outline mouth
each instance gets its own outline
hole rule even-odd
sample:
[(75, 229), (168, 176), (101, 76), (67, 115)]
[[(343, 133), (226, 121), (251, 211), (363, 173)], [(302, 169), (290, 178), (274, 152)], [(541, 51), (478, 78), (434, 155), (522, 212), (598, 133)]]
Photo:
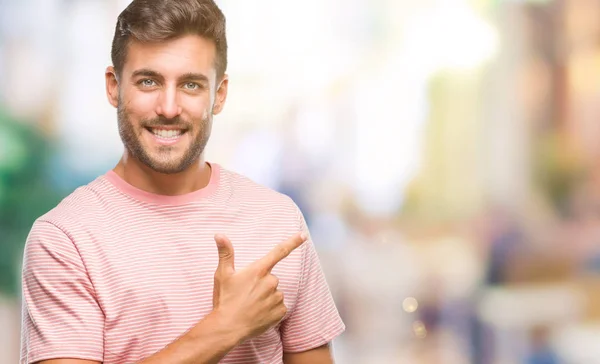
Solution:
[(187, 132), (187, 130), (179, 128), (155, 127), (146, 127), (145, 129), (153, 136), (155, 140), (161, 144), (165, 144), (168, 145), (173, 144), (180, 140), (183, 135)]

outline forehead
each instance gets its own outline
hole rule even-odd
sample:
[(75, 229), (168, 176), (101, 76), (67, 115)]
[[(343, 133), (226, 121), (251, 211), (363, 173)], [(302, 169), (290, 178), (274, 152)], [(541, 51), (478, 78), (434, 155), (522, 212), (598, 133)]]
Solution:
[(181, 37), (161, 42), (144, 43), (133, 40), (128, 44), (127, 54), (123, 70), (125, 75), (130, 74), (136, 70), (141, 69), (150, 69), (158, 72), (168, 77), (189, 73), (201, 73), (207, 76), (211, 80), (216, 78), (215, 60), (216, 54), (216, 46), (212, 41), (196, 35), (188, 35)]

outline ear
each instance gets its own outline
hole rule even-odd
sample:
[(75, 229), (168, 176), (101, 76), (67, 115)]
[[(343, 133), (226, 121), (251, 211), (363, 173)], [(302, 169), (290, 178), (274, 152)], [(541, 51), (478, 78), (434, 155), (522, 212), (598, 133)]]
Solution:
[(219, 114), (223, 109), (227, 97), (228, 87), (228, 74), (224, 74), (220, 82), (216, 92), (215, 99), (213, 107), (212, 114), (215, 115)]
[(116, 108), (118, 106), (119, 96), (119, 88), (117, 74), (113, 66), (108, 66), (105, 73), (106, 91), (108, 100), (111, 105)]

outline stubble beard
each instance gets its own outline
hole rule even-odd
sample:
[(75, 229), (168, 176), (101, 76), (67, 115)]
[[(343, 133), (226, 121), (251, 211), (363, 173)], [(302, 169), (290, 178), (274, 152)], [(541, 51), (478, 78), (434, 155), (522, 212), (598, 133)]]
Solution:
[[(212, 121), (212, 115), (208, 112), (203, 119), (196, 123), (187, 121), (179, 117), (168, 119), (161, 116), (154, 119), (145, 119), (140, 122), (138, 127), (135, 127), (131, 121), (127, 110), (120, 101), (117, 110), (119, 134), (126, 149), (130, 156), (131, 156), (152, 170), (164, 174), (173, 174), (183, 172), (195, 163), (197, 163), (203, 152), (210, 136)], [(141, 140), (146, 127), (169, 126), (177, 125), (186, 129), (186, 133), (191, 133), (195, 135), (191, 144), (180, 158), (172, 155), (175, 151), (175, 148), (170, 146), (160, 146), (157, 152), (150, 152), (142, 144)]]

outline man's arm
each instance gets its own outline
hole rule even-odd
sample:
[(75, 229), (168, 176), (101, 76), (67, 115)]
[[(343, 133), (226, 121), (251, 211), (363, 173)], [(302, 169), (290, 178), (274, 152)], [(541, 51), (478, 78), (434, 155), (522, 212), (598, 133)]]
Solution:
[[(193, 336), (187, 337), (185, 335), (164, 350), (142, 362), (140, 364), (159, 363), (174, 363), (185, 362), (185, 357), (191, 357), (195, 360), (203, 363), (214, 362), (218, 362), (215, 356), (223, 352), (228, 352), (233, 346), (229, 349), (223, 344), (229, 340), (225, 334), (221, 339), (205, 321), (204, 325), (206, 330), (205, 335), (199, 334), (195, 340)], [(334, 364), (334, 362), (329, 344), (317, 348), (303, 352), (295, 353), (284, 353), (283, 360), (284, 364)], [(60, 359), (54, 360), (43, 361), (37, 364), (102, 364), (99, 362), (74, 359)], [(203, 355), (205, 359), (198, 359)]]
[(102, 364), (102, 363), (95, 361), (84, 360), (76, 359), (54, 359), (52, 360), (47, 360), (36, 363), (37, 364)]
[[(218, 313), (213, 312), (204, 319), (200, 321), (197, 325), (185, 334), (159, 352), (141, 361), (137, 364), (174, 363), (172, 364), (203, 363), (217, 363), (244, 338), (238, 330), (237, 332), (224, 320), (220, 318)], [(100, 362), (76, 359), (54, 359), (39, 362), (38, 364), (101, 364)]]
[[(328, 344), (318, 348), (298, 353), (284, 353), (283, 360), (284, 364), (334, 364), (329, 345)], [(100, 362), (72, 359), (59, 359), (57, 360), (50, 360), (41, 362), (37, 364), (101, 364)], [(149, 358), (148, 360), (164, 363), (168, 363), (171, 361), (164, 361), (172, 358), (174, 354), (169, 354), (166, 350), (156, 355), (164, 356), (164, 358)], [(198, 351), (203, 350), (205, 354), (213, 350), (209, 345), (205, 345), (201, 342), (194, 342), (193, 340), (189, 343), (200, 346), (191, 348)], [(178, 349), (178, 342), (175, 342), (172, 346), (172, 350), (185, 350), (183, 343)], [(217, 340), (212, 340), (217, 342), (220, 344)], [(141, 362), (146, 364), (146, 361)], [(206, 361), (200, 361), (203, 363)]]
[(310, 350), (302, 352), (296, 353), (284, 353), (283, 360), (284, 364), (334, 364), (334, 362), (330, 348), (329, 343), (320, 347)]

